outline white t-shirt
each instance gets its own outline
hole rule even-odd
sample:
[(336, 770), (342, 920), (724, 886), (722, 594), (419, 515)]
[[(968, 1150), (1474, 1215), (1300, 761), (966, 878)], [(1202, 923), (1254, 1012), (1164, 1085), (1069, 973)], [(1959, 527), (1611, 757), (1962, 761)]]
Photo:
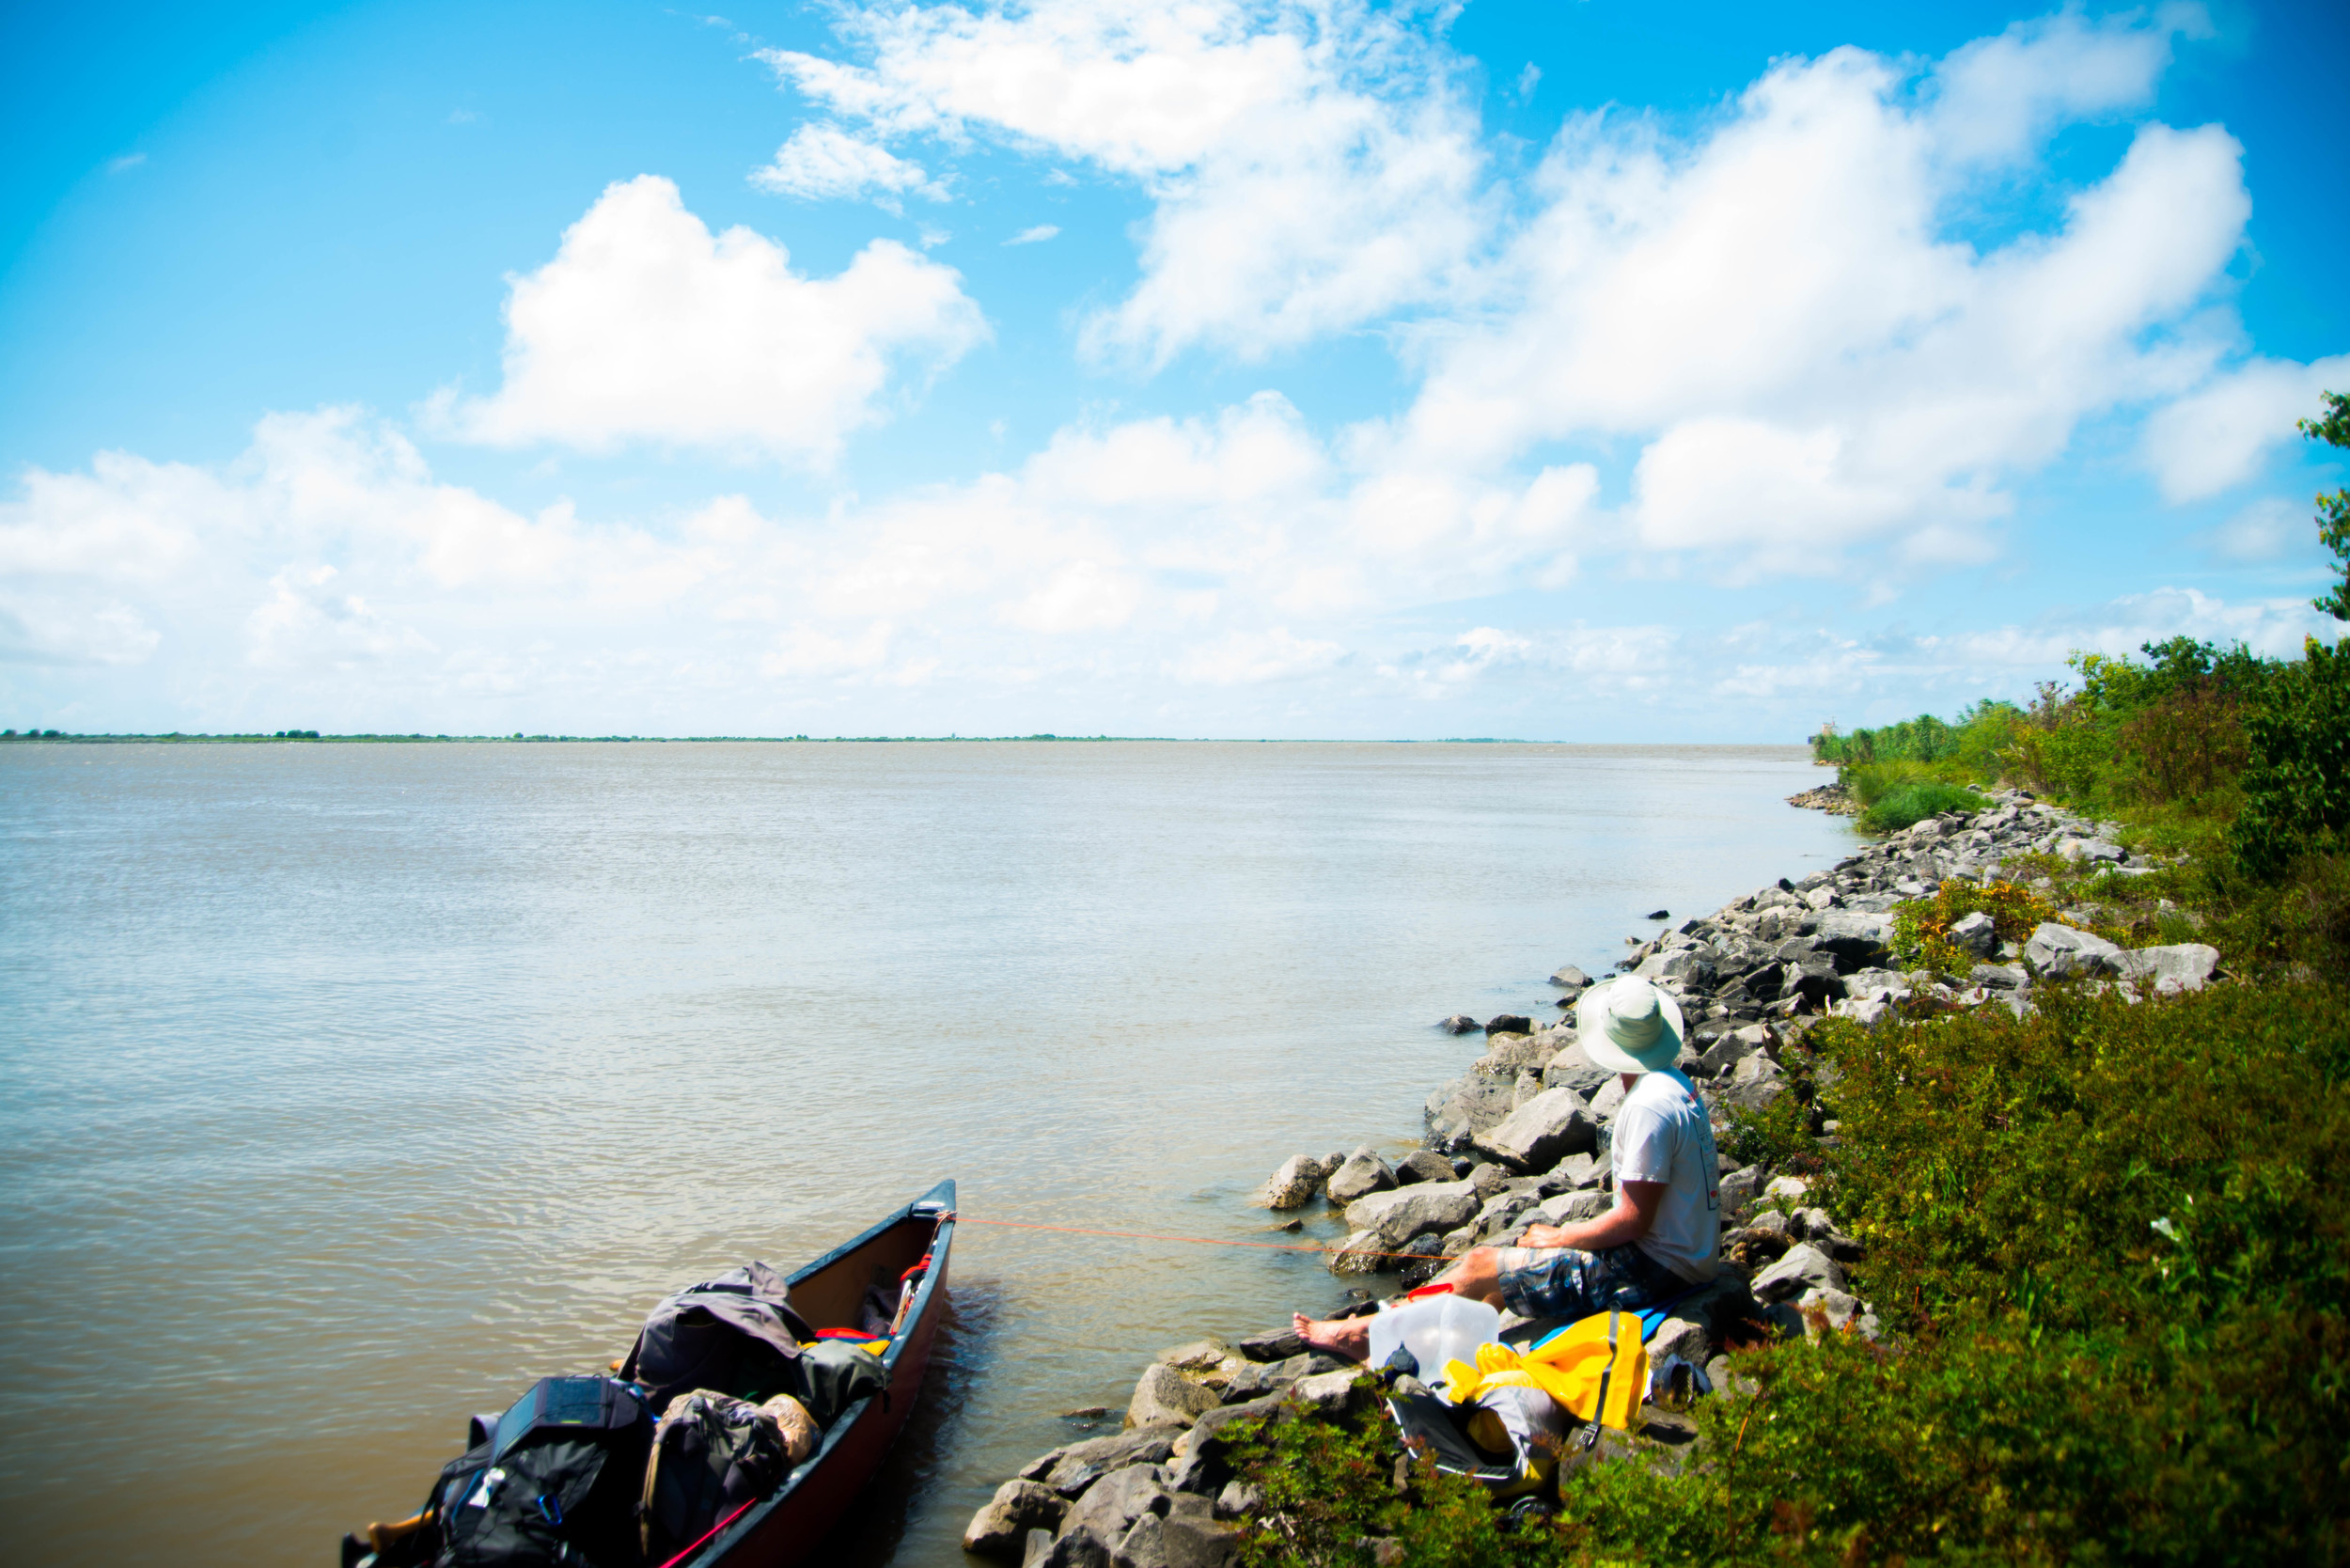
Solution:
[(1612, 1168), (1618, 1185), (1629, 1181), (1668, 1184), (1650, 1231), (1636, 1244), (1649, 1256), (1695, 1284), (1710, 1281), (1718, 1270), (1719, 1211), (1717, 1153), (1710, 1118), (1688, 1078), (1677, 1070), (1666, 1069), (1642, 1074), (1622, 1103), (1612, 1123)]

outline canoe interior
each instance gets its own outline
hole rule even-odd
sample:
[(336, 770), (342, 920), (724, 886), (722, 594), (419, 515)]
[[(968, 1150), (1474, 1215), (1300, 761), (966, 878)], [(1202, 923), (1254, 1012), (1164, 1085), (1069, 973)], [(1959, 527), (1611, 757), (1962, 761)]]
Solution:
[(897, 1282), (904, 1271), (917, 1262), (931, 1244), (936, 1226), (932, 1219), (907, 1216), (790, 1277), (791, 1303), (814, 1327), (858, 1327), (861, 1304), (869, 1285), (883, 1282), (894, 1299)]

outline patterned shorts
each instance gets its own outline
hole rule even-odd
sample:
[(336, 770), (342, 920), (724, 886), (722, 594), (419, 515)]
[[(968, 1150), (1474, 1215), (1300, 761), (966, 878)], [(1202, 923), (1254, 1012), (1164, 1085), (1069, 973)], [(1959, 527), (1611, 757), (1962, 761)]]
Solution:
[(1497, 1281), (1505, 1307), (1528, 1319), (1578, 1319), (1606, 1310), (1638, 1310), (1686, 1293), (1692, 1284), (1631, 1244), (1597, 1252), (1568, 1248), (1503, 1247), (1496, 1250)]

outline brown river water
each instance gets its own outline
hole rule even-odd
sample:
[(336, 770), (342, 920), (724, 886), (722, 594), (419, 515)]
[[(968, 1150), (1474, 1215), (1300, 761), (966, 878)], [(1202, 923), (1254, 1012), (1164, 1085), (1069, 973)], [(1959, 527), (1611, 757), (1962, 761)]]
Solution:
[[(1820, 779), (1800, 749), (1487, 745), (927, 744), (14, 745), (0, 747), (0, 1489), (16, 1563), (327, 1564), (342, 1529), (412, 1512), (475, 1411), (502, 1407), (539, 1375), (601, 1367), (664, 1293), (752, 1256), (792, 1268), (949, 1175), (967, 1215), (1261, 1241), (1272, 1218), (1246, 1198), (1288, 1153), (1413, 1141), (1424, 1094), (1478, 1053), (1432, 1027), (1447, 1012), (1553, 1011), (1544, 976), (1566, 960), (1598, 972), (1658, 905), (1683, 917), (1846, 853), (1849, 829), (1781, 798)], [(1199, 1333), (1248, 1334), (1341, 1292), (1314, 1256), (974, 1228), (958, 1233), (951, 1309), (921, 1409), (824, 1560), (960, 1568), (959, 1530), (998, 1481), (1044, 1448), (1107, 1429), (1059, 1413), (1123, 1403), (1152, 1352)]]

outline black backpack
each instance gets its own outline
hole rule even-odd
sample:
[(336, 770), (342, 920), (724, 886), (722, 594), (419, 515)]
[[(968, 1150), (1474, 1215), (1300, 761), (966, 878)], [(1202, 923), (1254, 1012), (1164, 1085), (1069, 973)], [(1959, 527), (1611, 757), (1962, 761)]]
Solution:
[(489, 1439), (445, 1467), (432, 1499), (439, 1546), (433, 1568), (638, 1568), (640, 1544), (634, 1515), (653, 1424), (650, 1413), (634, 1388), (607, 1377), (579, 1376), (543, 1379), (502, 1416)]
[(699, 1390), (677, 1397), (655, 1428), (650, 1456), (645, 1467), (639, 1513), (645, 1561), (663, 1564), (693, 1545), (744, 1504), (771, 1491), (792, 1466), (785, 1440), (775, 1419), (758, 1407), (722, 1394)]

